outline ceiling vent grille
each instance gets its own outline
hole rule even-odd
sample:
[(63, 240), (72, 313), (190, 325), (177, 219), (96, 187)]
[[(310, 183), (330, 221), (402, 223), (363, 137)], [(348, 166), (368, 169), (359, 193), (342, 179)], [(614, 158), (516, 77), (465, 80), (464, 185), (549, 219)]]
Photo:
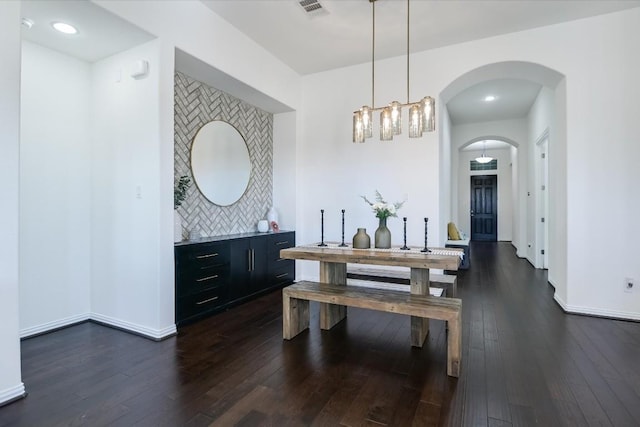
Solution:
[(320, 3), (316, 0), (299, 0), (298, 3), (304, 10), (307, 14), (312, 15), (317, 15), (324, 14), (327, 12)]

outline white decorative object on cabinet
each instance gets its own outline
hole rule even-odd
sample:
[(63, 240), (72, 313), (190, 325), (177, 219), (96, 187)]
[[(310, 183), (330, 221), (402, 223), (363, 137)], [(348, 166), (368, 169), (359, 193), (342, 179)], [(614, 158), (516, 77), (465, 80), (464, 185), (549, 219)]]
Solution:
[(267, 219), (270, 226), (273, 222), (278, 223), (279, 223), (278, 218), (278, 214), (275, 208), (275, 207), (272, 206), (269, 211), (267, 215)]

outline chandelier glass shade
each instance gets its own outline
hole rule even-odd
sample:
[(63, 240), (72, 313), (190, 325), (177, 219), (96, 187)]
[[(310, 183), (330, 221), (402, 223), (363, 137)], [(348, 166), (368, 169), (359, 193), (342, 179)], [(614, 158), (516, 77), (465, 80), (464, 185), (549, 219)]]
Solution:
[(474, 160), (479, 163), (481, 164), (485, 164), (490, 162), (494, 160), (495, 159), (489, 156), (486, 156), (485, 151), (486, 146), (486, 142), (487, 141), (483, 142), (483, 150), (481, 156), (475, 158)]
[(409, 102), (410, 79), (409, 46), (410, 0), (407, 1), (407, 103), (402, 103), (394, 101), (383, 107), (375, 107), (375, 0), (369, 0), (372, 6), (372, 93), (371, 106), (364, 106), (353, 113), (353, 143), (364, 143), (365, 139), (373, 137), (373, 112), (380, 111), (380, 141), (392, 141), (394, 135), (402, 135), (402, 109), (408, 107), (408, 131), (410, 139), (422, 137), (425, 132), (433, 132), (435, 128), (435, 102), (434, 98), (427, 96), (416, 102)]

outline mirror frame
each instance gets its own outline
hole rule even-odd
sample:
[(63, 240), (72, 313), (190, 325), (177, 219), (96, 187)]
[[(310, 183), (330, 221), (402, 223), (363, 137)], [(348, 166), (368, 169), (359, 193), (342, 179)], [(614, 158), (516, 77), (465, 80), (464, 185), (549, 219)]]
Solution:
[[(217, 206), (226, 207), (231, 206), (239, 202), (246, 194), (248, 192), (252, 177), (254, 172), (249, 147), (244, 136), (236, 126), (222, 119), (215, 119), (207, 122), (200, 127), (193, 138), (190, 149), (189, 164), (192, 177), (196, 187), (202, 196), (211, 203)], [(227, 125), (239, 135), (247, 152), (249, 171), (247, 182), (241, 194), (232, 202), (228, 204), (222, 204), (213, 200), (209, 195), (205, 194), (199, 184), (193, 167), (193, 151), (198, 137), (203, 129), (208, 125), (217, 122), (222, 123)]]

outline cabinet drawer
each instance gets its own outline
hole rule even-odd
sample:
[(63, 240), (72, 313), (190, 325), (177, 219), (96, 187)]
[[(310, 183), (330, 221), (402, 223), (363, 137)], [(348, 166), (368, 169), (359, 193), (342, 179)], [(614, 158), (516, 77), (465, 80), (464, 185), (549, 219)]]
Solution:
[(229, 264), (230, 258), (230, 249), (228, 243), (224, 242), (222, 243), (211, 243), (196, 245), (192, 245), (176, 249), (176, 255), (177, 261), (192, 269), (206, 268)]
[(205, 268), (197, 270), (193, 270), (185, 269), (181, 271), (178, 285), (176, 289), (178, 296), (184, 296), (201, 292), (207, 290), (220, 287), (227, 286), (229, 279), (229, 266), (220, 266), (213, 268)]
[(273, 266), (278, 267), (282, 265), (284, 265), (288, 262), (294, 262), (294, 260), (280, 258), (280, 252), (278, 249), (277, 251), (269, 252), (268, 255), (268, 262), (270, 267)]
[(268, 280), (268, 286), (271, 287), (287, 284), (293, 282), (295, 278), (295, 264), (293, 260), (286, 260), (289, 262), (283, 264), (280, 268), (269, 269), (267, 280)]
[(182, 320), (217, 308), (225, 304), (227, 291), (225, 286), (196, 294), (183, 297), (177, 299), (176, 310), (177, 318)]
[(275, 233), (268, 236), (267, 249), (270, 254), (276, 252), (279, 254), (280, 249), (283, 249), (295, 246), (295, 233), (291, 232), (285, 232), (281, 233)]

